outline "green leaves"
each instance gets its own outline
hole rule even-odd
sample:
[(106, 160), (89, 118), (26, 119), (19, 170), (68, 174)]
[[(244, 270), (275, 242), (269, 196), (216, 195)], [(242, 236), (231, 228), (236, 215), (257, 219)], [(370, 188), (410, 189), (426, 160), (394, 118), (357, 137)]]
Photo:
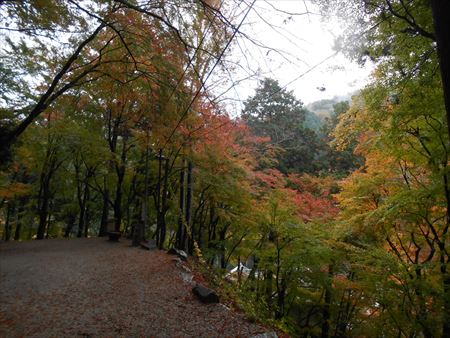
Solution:
[(314, 158), (318, 148), (318, 140), (316, 134), (310, 129), (304, 128), (305, 116), (306, 112), (301, 101), (295, 98), (293, 94), (280, 86), (277, 80), (266, 78), (259, 85), (253, 97), (248, 98), (244, 104), (245, 106), (241, 116), (251, 129), (254, 134), (261, 137), (269, 137), (272, 145), (281, 149), (281, 153), (277, 157), (278, 163), (277, 168), (284, 173), (295, 171), (311, 171), (315, 169)]

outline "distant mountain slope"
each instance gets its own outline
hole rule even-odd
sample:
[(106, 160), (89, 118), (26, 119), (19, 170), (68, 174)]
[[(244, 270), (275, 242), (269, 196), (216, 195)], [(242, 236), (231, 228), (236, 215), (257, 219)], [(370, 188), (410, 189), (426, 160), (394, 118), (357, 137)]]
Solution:
[(342, 101), (346, 101), (350, 102), (351, 100), (351, 96), (354, 94), (346, 94), (348, 95), (336, 96), (331, 99), (325, 99), (313, 102), (307, 105), (306, 106), (307, 109), (315, 114), (316, 116), (320, 118), (322, 122), (323, 122), (325, 118), (330, 117), (333, 112), (333, 105), (337, 103)]

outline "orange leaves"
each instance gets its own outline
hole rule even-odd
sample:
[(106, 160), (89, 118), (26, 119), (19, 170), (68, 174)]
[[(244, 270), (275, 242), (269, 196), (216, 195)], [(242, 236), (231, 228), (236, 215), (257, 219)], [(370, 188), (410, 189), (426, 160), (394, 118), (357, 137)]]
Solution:
[(253, 174), (256, 180), (257, 190), (262, 194), (266, 194), (268, 189), (279, 189), (285, 192), (285, 198), (290, 199), (285, 203), (293, 203), (296, 209), (296, 215), (306, 222), (314, 220), (324, 220), (336, 217), (339, 211), (335, 198), (331, 195), (332, 183), (332, 178), (321, 178), (308, 175), (290, 174), (286, 176), (276, 169), (267, 169), (263, 171), (257, 171)]
[(251, 143), (248, 138), (248, 131), (244, 125), (231, 119), (228, 115), (217, 112), (214, 107), (206, 106), (193, 118), (180, 129), (181, 134), (188, 139), (193, 151), (198, 154), (212, 152), (219, 158), (231, 160), (237, 162), (241, 162), (241, 165), (248, 165), (253, 162), (252, 158), (254, 154)]
[(279, 170), (275, 169), (267, 169), (263, 171), (259, 171), (255, 172), (255, 177), (260, 184), (264, 187), (273, 188), (271, 189), (278, 188), (284, 188), (286, 184), (285, 178), (284, 176)]
[(29, 193), (30, 187), (28, 184), (26, 184), (18, 182), (13, 182), (6, 186), (4, 186), (0, 187), (0, 198), (6, 199), (7, 200), (14, 199), (25, 195)]
[(331, 219), (337, 215), (339, 211), (333, 199), (322, 196), (318, 197), (307, 191), (301, 192), (293, 190), (295, 193), (294, 198), (294, 202), (297, 208), (297, 213), (304, 221), (321, 220)]

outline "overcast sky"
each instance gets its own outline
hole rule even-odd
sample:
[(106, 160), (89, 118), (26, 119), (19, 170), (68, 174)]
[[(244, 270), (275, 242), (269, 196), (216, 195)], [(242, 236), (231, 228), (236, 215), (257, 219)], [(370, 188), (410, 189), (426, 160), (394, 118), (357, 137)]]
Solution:
[[(318, 12), (309, 1), (297, 0), (284, 0), (266, 1), (258, 0), (240, 30), (254, 38), (259, 42), (281, 52), (259, 48), (243, 38), (238, 38), (234, 44), (233, 57), (243, 69), (238, 71), (232, 76), (233, 80), (237, 81), (247, 76), (247, 68), (254, 72), (259, 71), (259, 79), (265, 76), (278, 79), (281, 86), (294, 91), (294, 94), (306, 104), (319, 100), (347, 94), (363, 87), (368, 81), (371, 71), (370, 65), (363, 68), (347, 59), (341, 53), (335, 54), (333, 47), (334, 40), (342, 31), (342, 25), (335, 18), (328, 18), (329, 23), (323, 22), (321, 15), (313, 14), (291, 16), (280, 11), (293, 13)], [(236, 100), (235, 109), (242, 110), (242, 101), (253, 94), (258, 82), (256, 78), (241, 82), (235, 86), (235, 90), (230, 91), (226, 96)]]

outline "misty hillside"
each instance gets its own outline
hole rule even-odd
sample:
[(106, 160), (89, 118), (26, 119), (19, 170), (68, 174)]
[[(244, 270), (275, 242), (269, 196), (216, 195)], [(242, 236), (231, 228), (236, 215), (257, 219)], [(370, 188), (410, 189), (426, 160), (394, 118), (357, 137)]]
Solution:
[[(333, 111), (333, 105), (337, 103), (342, 101), (346, 101), (351, 102), (351, 96), (355, 94), (350, 94), (340, 96), (336, 96), (331, 99), (324, 99), (316, 101), (305, 106), (309, 111), (313, 113), (322, 121), (327, 117), (330, 117)], [(308, 115), (306, 119), (308, 122)]]

